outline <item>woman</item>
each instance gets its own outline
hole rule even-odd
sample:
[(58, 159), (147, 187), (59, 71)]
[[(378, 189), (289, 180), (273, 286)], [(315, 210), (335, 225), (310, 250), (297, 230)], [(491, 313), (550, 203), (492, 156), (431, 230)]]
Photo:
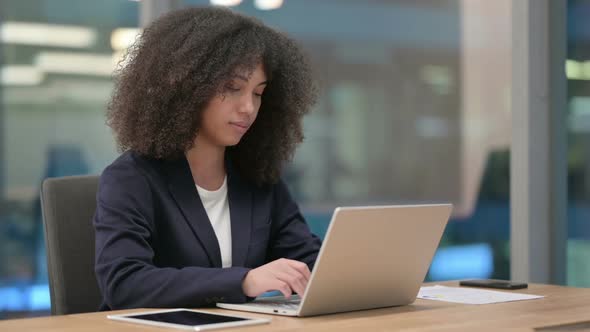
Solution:
[(321, 244), (319, 239), (311, 233), (295, 202), (279, 177), (282, 165), (292, 157), (296, 145), (302, 141), (302, 116), (308, 112), (316, 97), (308, 63), (293, 41), (257, 21), (220, 8), (190, 8), (168, 13), (147, 28), (128, 54), (128, 63), (117, 75), (116, 88), (107, 113), (107, 122), (114, 131), (119, 147), (124, 153), (101, 174), (94, 222), (96, 233), (96, 276), (104, 298), (102, 310), (138, 307), (193, 307), (221, 302), (242, 302), (270, 290), (278, 290), (288, 297), (293, 293), (303, 294)]

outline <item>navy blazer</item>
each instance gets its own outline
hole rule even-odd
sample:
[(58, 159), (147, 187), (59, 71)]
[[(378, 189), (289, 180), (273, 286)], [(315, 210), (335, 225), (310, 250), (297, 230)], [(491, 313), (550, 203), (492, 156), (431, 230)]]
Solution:
[(242, 289), (242, 281), (249, 270), (279, 258), (287, 258), (305, 262), (312, 270), (321, 244), (319, 238), (312, 234), (284, 182), (260, 187), (250, 184), (228, 165), (228, 198), (230, 210), (232, 245), (232, 268), (222, 268), (220, 251), (217, 239), (197, 191), (186, 159), (170, 160), (150, 159), (128, 150), (104, 170), (100, 178), (94, 224), (96, 233), (95, 270), (98, 284), (103, 296), (102, 310), (141, 307), (194, 307), (221, 302), (245, 302), (247, 298)]

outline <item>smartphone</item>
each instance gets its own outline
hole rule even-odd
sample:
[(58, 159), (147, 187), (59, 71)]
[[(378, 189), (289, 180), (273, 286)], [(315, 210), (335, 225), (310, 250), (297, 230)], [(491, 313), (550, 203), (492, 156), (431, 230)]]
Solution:
[(485, 279), (474, 279), (470, 280), (464, 280), (459, 282), (459, 286), (480, 287), (489, 288), (504, 289), (509, 290), (527, 288), (528, 284), (526, 283), (509, 281), (505, 280)]

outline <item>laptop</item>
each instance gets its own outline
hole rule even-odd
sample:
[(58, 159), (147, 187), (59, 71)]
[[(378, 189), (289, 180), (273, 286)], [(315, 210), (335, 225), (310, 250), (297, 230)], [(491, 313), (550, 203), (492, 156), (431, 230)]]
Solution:
[(404, 305), (413, 303), (422, 284), (453, 208), (451, 204), (418, 205), (347, 207), (336, 208), (303, 297), (293, 296), (288, 300), (281, 296), (269, 297), (260, 297), (251, 302), (243, 304), (216, 303), (219, 308), (291, 316), (308, 316)]

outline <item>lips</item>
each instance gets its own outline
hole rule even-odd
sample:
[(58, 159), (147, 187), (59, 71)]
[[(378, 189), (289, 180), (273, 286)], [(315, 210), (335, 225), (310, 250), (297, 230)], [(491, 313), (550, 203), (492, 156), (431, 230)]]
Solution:
[(230, 122), (230, 125), (236, 129), (236, 130), (242, 134), (243, 134), (249, 129), (250, 125), (249, 123), (243, 122)]
[(250, 125), (249, 123), (243, 122), (230, 122), (230, 124), (246, 129), (248, 129)]

